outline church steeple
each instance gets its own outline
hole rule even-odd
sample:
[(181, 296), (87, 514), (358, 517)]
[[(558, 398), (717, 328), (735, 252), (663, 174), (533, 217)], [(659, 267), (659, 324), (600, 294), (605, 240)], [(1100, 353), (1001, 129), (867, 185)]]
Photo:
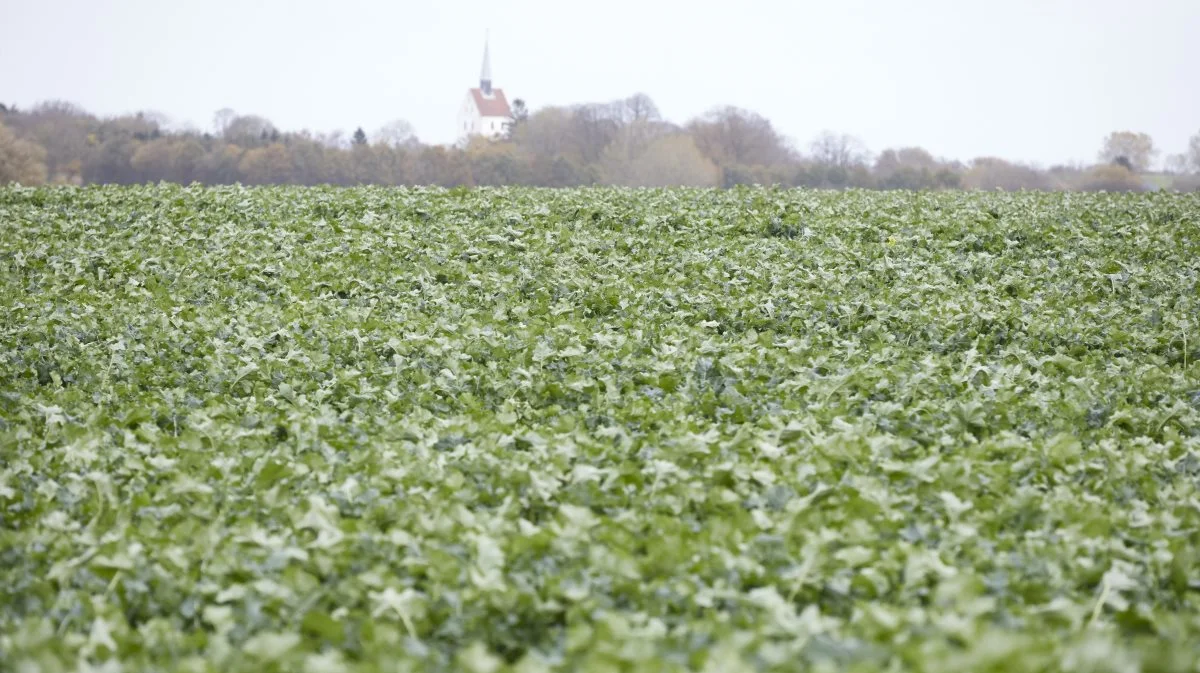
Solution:
[(485, 36), (485, 46), (481, 73), (480, 86), (482, 93), (486, 96), (492, 95), (492, 81), (488, 42), (488, 38)]

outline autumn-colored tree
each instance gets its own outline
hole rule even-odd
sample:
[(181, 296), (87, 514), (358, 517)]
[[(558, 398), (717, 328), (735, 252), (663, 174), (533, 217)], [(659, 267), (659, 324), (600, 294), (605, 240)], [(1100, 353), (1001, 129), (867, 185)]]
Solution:
[(688, 124), (687, 129), (701, 152), (719, 166), (748, 165), (775, 165), (789, 162), (793, 157), (793, 153), (785, 141), (766, 118), (756, 113), (731, 106), (714, 109), (702, 117)]
[(1112, 132), (1106, 137), (1099, 155), (1100, 160), (1105, 163), (1123, 165), (1135, 172), (1143, 172), (1149, 169), (1152, 162), (1158, 151), (1155, 147), (1152, 139), (1148, 134), (1129, 131)]
[[(531, 113), (517, 100), (504, 140), (475, 139), (454, 149), (421, 145), (408, 122), (394, 121), (370, 136), (358, 128), (355, 133), (280, 132), (268, 119), (223, 108), (213, 116), (213, 133), (168, 130), (166, 116), (148, 112), (101, 119), (69, 103), (51, 101), (26, 110), (0, 109), (0, 118), (7, 127), (8, 157), (16, 140), (46, 168), (35, 181), (74, 183), (201, 182), (207, 184), (251, 183), (431, 185), (526, 184), (559, 187), (604, 183), (624, 185), (719, 185), (766, 184), (836, 188), (855, 187), (925, 189), (1142, 189), (1142, 181), (1129, 176), (1152, 165), (1156, 152), (1148, 135), (1129, 132), (1111, 133), (1101, 154), (1106, 169), (1071, 166), (1041, 170), (992, 158), (977, 159), (968, 166), (936, 158), (918, 146), (885, 150), (873, 160), (861, 142), (849, 135), (824, 132), (813, 141), (804, 157), (761, 115), (735, 107), (720, 107), (680, 128), (664, 120), (650, 96), (639, 94), (609, 102), (545, 108)], [(1183, 153), (1169, 157), (1165, 167), (1172, 175), (1171, 189), (1192, 189), (1200, 178), (1200, 132)]]
[(279, 133), (275, 126), (268, 120), (262, 117), (254, 115), (241, 115), (233, 118), (227, 122), (222, 135), (225, 141), (246, 148), (262, 147), (279, 139)]
[(292, 178), (292, 168), (291, 159), (287, 149), (283, 144), (275, 143), (263, 147), (259, 147), (246, 151), (239, 162), (238, 170), (243, 181), (249, 184), (285, 184)]
[(527, 183), (529, 179), (529, 172), (527, 164), (515, 144), (508, 142), (498, 142), (478, 137), (471, 140), (465, 150), (466, 156), (471, 169), (472, 185), (514, 185)]
[(594, 166), (585, 164), (569, 157), (560, 155), (552, 157), (534, 157), (531, 166), (532, 184), (549, 187), (571, 187), (595, 184), (599, 181), (599, 170)]
[(81, 160), (88, 151), (89, 129), (96, 125), (97, 119), (76, 105), (62, 101), (49, 101), (37, 105), (27, 113), (19, 115), (10, 115), (8, 122), (17, 135), (44, 148), (47, 179), (53, 182), (75, 182), (79, 177)]
[(326, 147), (307, 134), (296, 134), (288, 139), (287, 145), (292, 162), (293, 180), (298, 184), (306, 185), (335, 184), (331, 177), (330, 163)]
[(196, 138), (187, 138), (175, 143), (172, 147), (171, 162), (173, 180), (181, 184), (186, 184), (203, 181), (202, 167), (205, 156), (205, 149), (202, 143)]
[(132, 158), (141, 144), (139, 140), (123, 133), (112, 133), (104, 131), (102, 125), (102, 130), (96, 134), (98, 145), (86, 155), (82, 165), (82, 178), (85, 182), (96, 183), (133, 184), (142, 180), (141, 176), (132, 165)]
[(1087, 172), (1076, 188), (1086, 191), (1100, 191), (1119, 192), (1144, 191), (1146, 186), (1137, 174), (1122, 165), (1114, 164), (1102, 165), (1094, 167)]
[(139, 179), (146, 182), (167, 181), (183, 184), (203, 180), (202, 165), (206, 151), (197, 138), (185, 136), (174, 136), (160, 138), (138, 145), (130, 160), (131, 166), (139, 175)]
[(364, 143), (353, 143), (350, 154), (353, 176), (353, 184), (391, 184), (391, 176), (389, 172), (390, 162), (386, 161), (392, 149), (384, 146), (373, 147)]
[(701, 152), (688, 134), (670, 131), (663, 125), (638, 122), (624, 128), (622, 135), (606, 148), (600, 163), (600, 179), (609, 185), (660, 187), (675, 185), (706, 187), (720, 184), (722, 170)]
[(156, 120), (143, 114), (136, 114), (104, 119), (88, 134), (89, 150), (84, 154), (81, 169), (81, 179), (86, 182), (103, 182), (121, 184), (130, 184), (146, 181), (167, 180), (168, 176), (161, 174), (145, 175), (134, 166), (133, 158), (143, 143), (156, 141), (163, 135)]
[(698, 149), (693, 139), (689, 135), (677, 133), (661, 137), (651, 143), (632, 164), (625, 184), (650, 187), (687, 186), (710, 187), (718, 184), (721, 177), (721, 170)]
[(357, 184), (357, 169), (353, 154), (345, 148), (333, 146), (325, 146), (324, 162), (322, 168), (328, 183), (345, 186)]
[(616, 136), (620, 128), (620, 122), (614, 113), (615, 109), (612, 105), (597, 104), (577, 106), (571, 114), (569, 127), (568, 144), (572, 149), (572, 155), (589, 164), (597, 162), (604, 150)]
[(573, 149), (570, 137), (572, 130), (571, 112), (567, 108), (547, 107), (529, 115), (526, 121), (514, 129), (512, 140), (523, 150), (537, 157), (550, 158), (570, 154)]
[(960, 186), (962, 167), (956, 163), (944, 162), (935, 158), (925, 149), (918, 147), (907, 147), (898, 149), (889, 149), (882, 152), (876, 160), (874, 170), (875, 186), (884, 189), (934, 189), (955, 188)]
[(962, 179), (963, 186), (969, 189), (1016, 191), (1049, 189), (1050, 185), (1044, 174), (1032, 168), (993, 157), (982, 157), (974, 160)]
[(160, 138), (149, 142), (140, 144), (133, 153), (130, 159), (130, 165), (139, 175), (140, 180), (149, 182), (172, 179), (171, 154), (174, 141), (168, 138)]
[(412, 177), (415, 158), (419, 151), (419, 144), (415, 144), (402, 147), (380, 148), (376, 149), (380, 154), (380, 164), (385, 174), (384, 184), (395, 186), (412, 184)]
[(37, 144), (20, 139), (4, 124), (0, 122), (0, 185), (15, 183), (26, 185), (39, 185), (46, 181), (47, 174), (45, 162), (46, 151)]
[(605, 149), (600, 158), (598, 167), (601, 181), (609, 184), (628, 185), (633, 171), (633, 165), (651, 145), (654, 141), (673, 130), (671, 126), (661, 122), (638, 121), (622, 126), (615, 137)]
[(463, 151), (436, 146), (422, 148), (415, 162), (414, 182), (418, 184), (433, 185), (448, 187), (471, 184), (470, 168), (466, 160), (466, 155)]
[(232, 184), (240, 180), (238, 168), (245, 151), (236, 145), (222, 142), (217, 142), (202, 159), (200, 166), (201, 179), (208, 184)]

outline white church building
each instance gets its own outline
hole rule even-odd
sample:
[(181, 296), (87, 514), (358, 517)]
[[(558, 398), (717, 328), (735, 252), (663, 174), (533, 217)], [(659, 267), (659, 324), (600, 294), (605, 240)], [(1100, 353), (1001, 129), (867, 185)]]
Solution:
[(486, 41), (479, 87), (469, 89), (459, 112), (457, 122), (457, 135), (461, 138), (468, 138), (472, 136), (499, 137), (505, 133), (507, 124), (511, 121), (511, 109), (502, 89), (493, 88), (488, 47)]

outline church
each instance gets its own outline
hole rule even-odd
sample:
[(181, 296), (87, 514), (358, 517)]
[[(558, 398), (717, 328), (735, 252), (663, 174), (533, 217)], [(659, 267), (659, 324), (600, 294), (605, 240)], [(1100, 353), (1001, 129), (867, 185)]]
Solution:
[(460, 138), (468, 138), (472, 136), (499, 137), (505, 133), (507, 125), (511, 120), (511, 110), (503, 89), (493, 88), (488, 45), (486, 41), (479, 87), (469, 89), (459, 112), (457, 124), (457, 133)]

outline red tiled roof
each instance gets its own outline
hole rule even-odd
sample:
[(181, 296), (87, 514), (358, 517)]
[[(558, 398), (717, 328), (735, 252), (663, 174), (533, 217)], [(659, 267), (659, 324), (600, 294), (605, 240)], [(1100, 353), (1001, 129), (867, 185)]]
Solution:
[(492, 96), (488, 97), (478, 88), (472, 88), (470, 92), (479, 111), (481, 116), (488, 117), (511, 117), (511, 111), (503, 90), (494, 88), (492, 90)]

